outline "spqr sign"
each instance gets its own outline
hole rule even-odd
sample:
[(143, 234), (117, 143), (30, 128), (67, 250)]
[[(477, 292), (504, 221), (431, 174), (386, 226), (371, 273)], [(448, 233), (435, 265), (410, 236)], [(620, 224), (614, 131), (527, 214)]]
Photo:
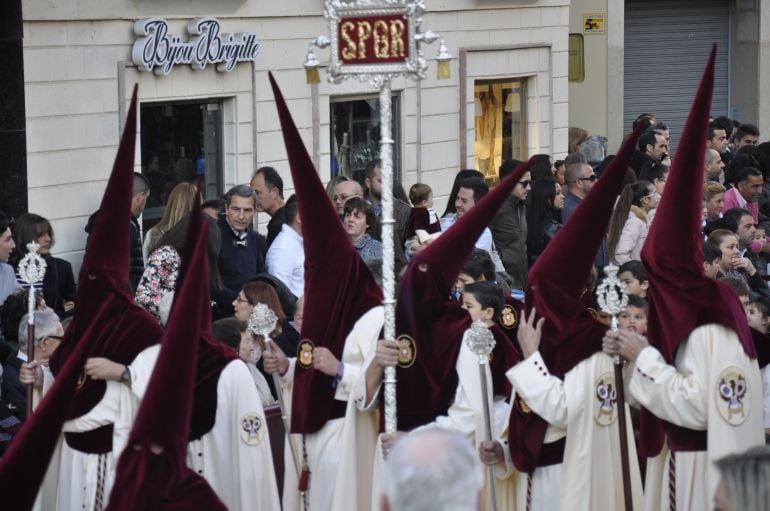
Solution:
[(384, 15), (386, 16), (350, 17), (342, 18), (338, 26), (339, 48), (339, 58), (343, 64), (369, 64), (403, 62), (409, 57), (409, 34), (406, 18), (402, 15)]
[(424, 11), (421, 2), (411, 2), (407, 3), (370, 0), (358, 0), (354, 2), (344, 2), (340, 0), (326, 0), (326, 15), (330, 23), (331, 60), (329, 64), (328, 72), (335, 80), (340, 80), (343, 75), (355, 75), (360, 78), (366, 75), (398, 74), (402, 73), (423, 74), (427, 63), (417, 54), (416, 37), (419, 31), (419, 21)]

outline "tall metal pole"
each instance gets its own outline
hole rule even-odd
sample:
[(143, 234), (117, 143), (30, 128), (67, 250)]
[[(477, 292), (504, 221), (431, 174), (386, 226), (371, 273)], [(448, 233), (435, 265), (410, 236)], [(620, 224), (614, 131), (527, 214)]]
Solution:
[[(34, 363), (34, 358), (35, 335), (34, 316), (37, 304), (35, 289), (35, 284), (43, 281), (45, 275), (47, 263), (39, 253), (40, 245), (33, 241), (27, 244), (28, 253), (20, 260), (18, 270), (21, 280), (29, 285), (28, 304), (27, 337), (26, 350), (28, 363)], [(28, 418), (32, 415), (33, 407), (34, 383), (28, 386), (26, 393), (27, 400), (26, 407), (26, 417)]]
[[(392, 151), (394, 143), (391, 132), (392, 116), (391, 93), (391, 86), (390, 77), (385, 77), (381, 85), (379, 98), (380, 106), (380, 149), (382, 184), (382, 233), (383, 259), (384, 333), (386, 339), (396, 339), (395, 316), (395, 282), (396, 278), (394, 268), (394, 239), (393, 186)], [(394, 367), (386, 367), (384, 373), (385, 427), (385, 433), (393, 433), (397, 431), (396, 390), (396, 371)]]

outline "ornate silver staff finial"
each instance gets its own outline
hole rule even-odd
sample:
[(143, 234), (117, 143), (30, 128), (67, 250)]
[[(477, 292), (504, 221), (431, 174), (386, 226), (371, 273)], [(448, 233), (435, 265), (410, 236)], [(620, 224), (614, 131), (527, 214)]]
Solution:
[[(489, 362), (489, 355), (495, 347), (496, 343), (494, 336), (482, 320), (476, 320), (466, 332), (468, 334), (464, 336), (464, 341), (471, 352), (478, 356), (479, 369), (479, 373), (481, 384), (486, 435), (486, 440), (492, 440), (492, 420), (490, 408), (489, 391), (487, 384), (487, 374), (488, 368), (486, 367)], [(488, 467), (489, 477), (489, 486), (491, 498), (491, 507), (492, 511), (497, 511), (496, 498), (495, 479), (492, 467)]]
[(261, 303), (257, 303), (253, 308), (248, 321), (248, 329), (250, 333), (262, 336), (267, 343), (270, 339), (270, 334), (275, 330), (278, 319), (275, 313), (265, 304)]
[(40, 245), (34, 241), (27, 244), (28, 253), (21, 259), (18, 268), (19, 275), (22, 281), (32, 286), (42, 281), (45, 275), (47, 265), (43, 257), (38, 253)]
[(618, 326), (618, 322), (617, 318), (620, 313), (628, 304), (628, 291), (626, 285), (618, 278), (617, 273), (619, 268), (613, 264), (605, 266), (604, 271), (606, 277), (597, 289), (597, 297), (599, 306), (603, 311), (612, 316), (612, 329), (617, 330)]
[(488, 355), (494, 348), (496, 344), (494, 336), (482, 320), (475, 320), (472, 324), (468, 331), (465, 341), (470, 351), (479, 357), (479, 363), (483, 365), (488, 362)]

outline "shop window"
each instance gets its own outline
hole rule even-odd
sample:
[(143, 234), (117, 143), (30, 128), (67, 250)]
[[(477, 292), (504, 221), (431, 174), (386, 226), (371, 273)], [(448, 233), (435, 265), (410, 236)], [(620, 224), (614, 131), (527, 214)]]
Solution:
[[(349, 99), (351, 98), (333, 98), (330, 105), (331, 113), (331, 176), (344, 175), (355, 179), (363, 184), (365, 167), (367, 162), (380, 157), (380, 114), (378, 97)], [(393, 170), (394, 182), (401, 182), (400, 108), (399, 97), (395, 94), (392, 98), (392, 138), (395, 142), (393, 146)]]
[(474, 82), (475, 149), (475, 168), (483, 173), (490, 184), (498, 182), (499, 167), (504, 160), (511, 159), (525, 160), (527, 156), (525, 103), (526, 99), (526, 79), (488, 80), (478, 80)]
[(171, 190), (180, 182), (194, 183), (201, 192), (204, 200), (217, 198), (223, 193), (222, 108), (221, 102), (187, 102), (167, 104), (142, 104), (140, 112), (141, 126), (141, 150), (142, 172), (150, 181), (151, 191), (143, 216), (143, 228), (145, 232), (161, 219)]

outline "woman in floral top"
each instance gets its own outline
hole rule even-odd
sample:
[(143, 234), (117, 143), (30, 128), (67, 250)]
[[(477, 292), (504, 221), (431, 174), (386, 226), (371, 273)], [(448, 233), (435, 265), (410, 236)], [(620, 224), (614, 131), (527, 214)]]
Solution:
[[(180, 266), (190, 218), (188, 214), (173, 227), (161, 238), (158, 248), (151, 253), (136, 292), (135, 298), (136, 302), (155, 317), (161, 324), (165, 324), (172, 301)], [(209, 237), (208, 242), (210, 289), (211, 294), (216, 297), (220, 294), (223, 287), (217, 264), (220, 241), (219, 230), (210, 218), (204, 216), (205, 220), (209, 225)], [(195, 214), (204, 214), (197, 211)]]
[(163, 245), (150, 254), (143, 274), (136, 291), (136, 302), (155, 317), (159, 322), (164, 323), (161, 317), (161, 304), (168, 295), (174, 292), (181, 262), (180, 256), (176, 249), (168, 245)]

